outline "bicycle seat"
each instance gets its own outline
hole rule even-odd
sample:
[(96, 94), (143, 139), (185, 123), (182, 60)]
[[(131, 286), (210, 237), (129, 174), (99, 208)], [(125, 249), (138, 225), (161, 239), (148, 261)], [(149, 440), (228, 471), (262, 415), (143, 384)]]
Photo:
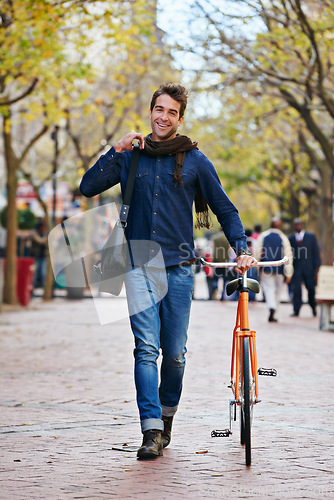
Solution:
[[(229, 296), (237, 290), (240, 291), (242, 288), (242, 278), (238, 278), (227, 283), (226, 288), (226, 294)], [(255, 293), (259, 293), (260, 291), (260, 285), (258, 281), (250, 278), (247, 278), (247, 288)]]
[(248, 278), (247, 281), (248, 288), (255, 293), (259, 293), (260, 291), (260, 285), (258, 281), (250, 278)]

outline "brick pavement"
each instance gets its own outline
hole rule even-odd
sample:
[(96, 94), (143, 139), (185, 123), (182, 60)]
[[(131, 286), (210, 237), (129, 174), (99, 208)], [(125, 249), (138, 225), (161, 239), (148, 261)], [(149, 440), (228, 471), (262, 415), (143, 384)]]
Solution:
[[(251, 304), (251, 326), (257, 330), (259, 366), (275, 367), (279, 373), (277, 378), (260, 377), (260, 395), (262, 402), (254, 407), (252, 467), (244, 467), (244, 450), (240, 447), (238, 423), (233, 426), (234, 434), (228, 438), (210, 438), (211, 429), (228, 427), (229, 367), (231, 338), (236, 302), (194, 300), (192, 309), (184, 389), (179, 411), (175, 419), (172, 443), (157, 461), (137, 461), (135, 451), (141, 442), (133, 382), (132, 338), (127, 318), (110, 325), (99, 325), (92, 300), (69, 301), (60, 297), (46, 305), (36, 298), (26, 310), (4, 310), (0, 315), (0, 372), (1, 394), (0, 432), (1, 436), (0, 499), (47, 499), (196, 498), (321, 498), (334, 496), (333, 383), (334, 332), (326, 332), (318, 330), (319, 320), (311, 316), (308, 306), (303, 306), (301, 318), (290, 318), (291, 305), (282, 304), (279, 313), (280, 323), (267, 324), (267, 309), (264, 303)], [(110, 299), (110, 307), (117, 311), (123, 298)]]

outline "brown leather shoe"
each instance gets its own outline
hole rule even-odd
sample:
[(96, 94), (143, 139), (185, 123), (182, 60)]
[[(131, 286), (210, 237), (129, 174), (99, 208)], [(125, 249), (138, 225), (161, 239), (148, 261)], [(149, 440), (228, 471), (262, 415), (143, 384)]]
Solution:
[(163, 447), (161, 437), (161, 430), (151, 429), (144, 432), (142, 446), (138, 449), (137, 454), (137, 459), (150, 459), (158, 457), (163, 455)]
[(173, 418), (173, 416), (162, 416), (162, 419), (164, 423), (164, 429), (162, 432), (162, 440), (163, 448), (167, 447), (169, 444), (171, 440), (171, 433)]

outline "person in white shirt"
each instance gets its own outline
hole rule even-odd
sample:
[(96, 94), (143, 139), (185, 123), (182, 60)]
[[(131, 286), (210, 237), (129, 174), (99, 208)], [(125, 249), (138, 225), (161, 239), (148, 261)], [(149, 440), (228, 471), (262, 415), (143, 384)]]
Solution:
[(288, 238), (281, 230), (282, 225), (280, 217), (274, 217), (271, 221), (271, 228), (261, 233), (256, 241), (254, 251), (254, 256), (257, 260), (262, 262), (279, 260), (286, 256), (290, 259), (286, 265), (277, 267), (265, 267), (261, 268), (260, 279), (265, 299), (269, 309), (269, 322), (277, 322), (276, 314), (280, 301), (281, 290), (284, 283), (289, 284), (293, 275), (292, 256), (292, 249)]

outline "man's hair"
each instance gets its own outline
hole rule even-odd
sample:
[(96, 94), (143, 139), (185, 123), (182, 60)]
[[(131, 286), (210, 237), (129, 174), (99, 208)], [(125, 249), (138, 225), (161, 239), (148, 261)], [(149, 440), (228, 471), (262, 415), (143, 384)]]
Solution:
[(281, 229), (281, 227), (282, 221), (281, 223), (281, 218), (277, 216), (273, 217), (272, 216), (271, 223), (271, 228)]
[(180, 102), (179, 118), (183, 117), (187, 104), (188, 92), (186, 88), (179, 84), (168, 83), (166, 84), (162, 84), (153, 94), (150, 106), (150, 110), (152, 111), (155, 105), (156, 101), (159, 96), (163, 94), (167, 94), (173, 99)]

